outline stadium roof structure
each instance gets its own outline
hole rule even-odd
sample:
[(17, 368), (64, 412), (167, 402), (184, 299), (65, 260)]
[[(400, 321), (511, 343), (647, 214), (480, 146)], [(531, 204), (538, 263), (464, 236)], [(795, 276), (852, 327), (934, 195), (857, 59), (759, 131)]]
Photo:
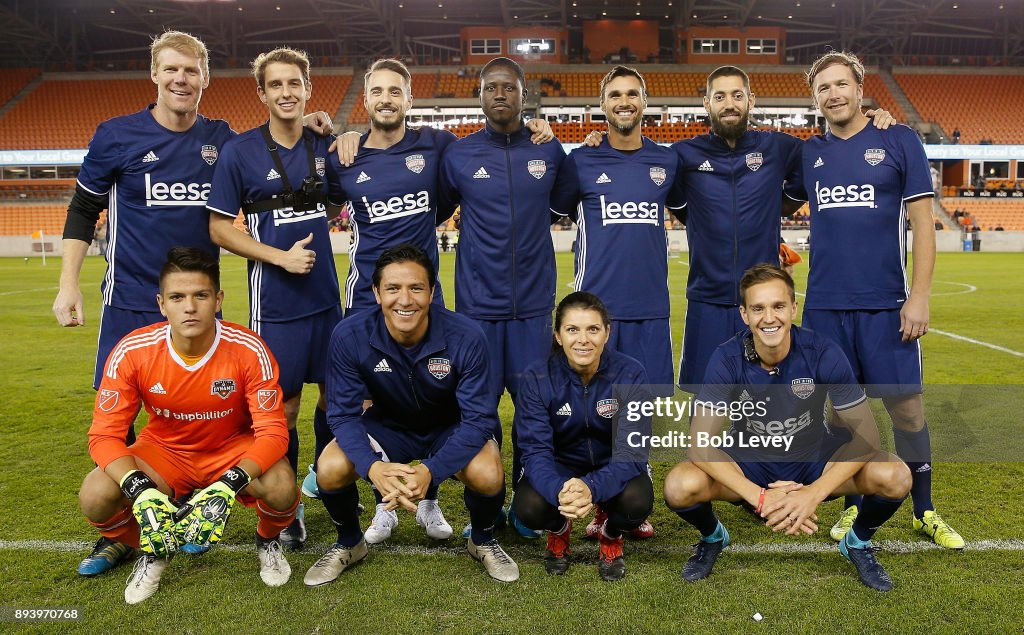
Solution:
[(974, 56), (1003, 64), (1024, 65), (1024, 3), (1020, 0), (685, 0), (4, 0), (0, 8), (0, 65), (104, 68), (127, 59), (145, 61), (149, 39), (166, 28), (185, 30), (200, 36), (210, 46), (213, 65), (251, 59), (256, 53), (284, 43), (304, 48), (313, 55), (347, 59), (357, 65), (383, 55), (418, 58), (459, 54), (459, 28), (474, 25), (530, 26), (539, 25), (566, 28), (580, 40), (584, 19), (654, 19), (661, 23), (666, 59), (671, 59), (672, 29), (700, 26), (784, 26), (788, 61), (803, 63), (829, 48), (848, 49), (879, 63), (916, 56), (937, 58), (940, 65), (957, 56)]

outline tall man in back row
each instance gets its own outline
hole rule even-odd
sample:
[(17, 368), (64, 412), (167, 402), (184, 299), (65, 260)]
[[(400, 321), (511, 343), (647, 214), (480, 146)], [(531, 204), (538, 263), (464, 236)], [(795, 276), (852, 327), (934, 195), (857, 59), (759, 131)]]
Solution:
[[(210, 235), (218, 245), (248, 259), (250, 327), (265, 340), (279, 362), (289, 436), (288, 462), (297, 471), (299, 448), (297, 424), (303, 384), (316, 383), (321, 394), (314, 412), (314, 426), (326, 423), (324, 389), (327, 342), (336, 323), (341, 319), (340, 296), (328, 225), (329, 140), (303, 130), (304, 107), (311, 95), (310, 66), (305, 53), (284, 47), (259, 55), (252, 64), (259, 97), (269, 110), (269, 123), (241, 134), (227, 144), (214, 177), (208, 204)], [(282, 534), (282, 543), (289, 549), (300, 549), (305, 541), (304, 508), (300, 505), (294, 524)], [(232, 225), (240, 207), (244, 212), (249, 234)]]
[[(803, 147), (801, 177), (786, 186), (791, 197), (810, 201), (815, 248), (811, 253), (803, 325), (835, 340), (845, 352), (859, 381), (866, 385), (868, 396), (881, 397), (893, 423), (896, 452), (912, 470), (913, 526), (942, 547), (963, 549), (965, 540), (936, 513), (931, 498), (931, 447), (922, 398), (922, 360), (919, 339), (929, 331), (929, 297), (935, 260), (935, 235), (932, 217), (932, 186), (926, 154), (917, 133), (902, 124), (883, 131), (868, 125), (870, 120), (861, 112), (865, 68), (853, 54), (832, 51), (817, 60), (806, 75), (813, 99), (829, 126), (827, 134), (810, 139)], [(840, 541), (858, 517), (859, 498), (847, 496), (846, 509), (830, 534)], [(908, 217), (913, 231), (913, 278), (908, 280), (906, 265), (906, 224)]]

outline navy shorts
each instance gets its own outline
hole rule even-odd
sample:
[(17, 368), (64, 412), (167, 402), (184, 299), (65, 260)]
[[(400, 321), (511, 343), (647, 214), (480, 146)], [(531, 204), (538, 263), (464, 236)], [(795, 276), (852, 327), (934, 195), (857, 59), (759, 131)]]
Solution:
[(125, 336), (136, 329), (167, 320), (158, 310), (152, 311), (138, 311), (103, 305), (101, 312), (99, 333), (93, 385), (94, 390), (98, 390), (102, 378), (105, 365), (111, 351)]
[(263, 321), (253, 322), (251, 327), (267, 344), (277, 361), (280, 369), (280, 382), (284, 396), (288, 398), (300, 393), (304, 383), (325, 383), (327, 360), (331, 335), (334, 328), (341, 319), (341, 308), (338, 306), (309, 316), (285, 322), (269, 322)]
[(552, 346), (552, 320), (549, 314), (530, 318), (502, 320), (486, 320), (474, 319), (484, 332), (487, 343), (490, 365), (490, 383), (493, 394), (498, 401), (506, 388), (513, 395), (517, 394), (520, 379), (525, 369), (535, 362), (547, 359)]
[(458, 424), (436, 430), (420, 433), (388, 425), (385, 421), (375, 417), (364, 415), (363, 420), (371, 446), (383, 462), (408, 463), (415, 460), (423, 460), (433, 457), (445, 444), (454, 433)]
[(746, 328), (739, 311), (739, 307), (688, 300), (679, 373), (678, 386), (688, 392), (697, 393), (704, 382), (705, 373), (711, 357), (716, 348)]
[(734, 460), (749, 480), (761, 487), (767, 487), (771, 483), (777, 481), (791, 481), (807, 485), (817, 480), (822, 474), (831, 457), (853, 437), (847, 428), (836, 428), (833, 434), (829, 434), (824, 437), (819, 450), (811, 456), (820, 459), (797, 462), (783, 461), (745, 461), (744, 458), (750, 458), (751, 451), (745, 453), (741, 450), (724, 449)]
[(883, 397), (922, 394), (922, 361), (920, 341), (901, 342), (899, 309), (881, 310), (841, 310), (805, 309), (803, 315), (803, 326), (829, 338), (836, 342), (847, 356), (856, 378), (865, 388), (869, 397)]
[(654, 385), (666, 386), (668, 392), (657, 396), (672, 396), (673, 374), (672, 345), (670, 322), (668, 318), (658, 319), (627, 321), (613, 319), (611, 332), (607, 347), (632, 357), (640, 362), (646, 370), (649, 382)]

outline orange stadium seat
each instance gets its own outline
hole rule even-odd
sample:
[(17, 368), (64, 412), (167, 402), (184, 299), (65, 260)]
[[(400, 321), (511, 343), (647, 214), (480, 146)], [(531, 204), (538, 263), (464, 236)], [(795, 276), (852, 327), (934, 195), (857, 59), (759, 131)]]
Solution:
[(0, 79), (0, 105), (6, 104), (10, 100), (37, 76), (40, 72), (40, 68), (13, 68), (11, 69), (5, 69)]
[[(995, 200), (986, 199), (944, 198), (941, 202), (943, 209), (951, 215), (957, 208), (968, 213), (973, 219), (975, 224), (985, 230), (992, 230), (1000, 226), (1007, 231), (1024, 231), (1024, 201), (1000, 199)], [(960, 225), (966, 225), (965, 218), (960, 218)]]
[(60, 236), (63, 231), (67, 208), (66, 204), (0, 204), (0, 235), (9, 236), (29, 236), (41, 230), (48, 236)]
[(1015, 104), (1024, 100), (1024, 75), (939, 75), (931, 74), (925, 75), (900, 73), (894, 77), (924, 120), (937, 122), (949, 136), (955, 128), (961, 131), (960, 143), (977, 143), (985, 138), (997, 144), (1016, 144), (1024, 141), (1024, 132), (1013, 116), (992, 116), (992, 104)]

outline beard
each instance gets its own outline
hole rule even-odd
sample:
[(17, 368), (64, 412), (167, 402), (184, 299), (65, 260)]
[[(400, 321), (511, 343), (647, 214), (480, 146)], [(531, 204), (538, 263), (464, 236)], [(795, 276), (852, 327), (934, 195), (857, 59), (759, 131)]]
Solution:
[(404, 117), (397, 117), (392, 121), (383, 121), (377, 118), (374, 113), (371, 117), (371, 126), (372, 128), (386, 132), (390, 132), (399, 129), (404, 122)]
[(725, 123), (720, 119), (721, 115), (711, 115), (712, 131), (718, 136), (729, 141), (735, 142), (747, 130), (749, 123), (749, 113), (740, 113), (740, 118), (736, 123), (732, 124)]
[(613, 116), (606, 116), (609, 126), (614, 128), (622, 134), (627, 135), (631, 134), (642, 121), (642, 111), (638, 111), (635, 117), (631, 120), (623, 123), (617, 118)]

